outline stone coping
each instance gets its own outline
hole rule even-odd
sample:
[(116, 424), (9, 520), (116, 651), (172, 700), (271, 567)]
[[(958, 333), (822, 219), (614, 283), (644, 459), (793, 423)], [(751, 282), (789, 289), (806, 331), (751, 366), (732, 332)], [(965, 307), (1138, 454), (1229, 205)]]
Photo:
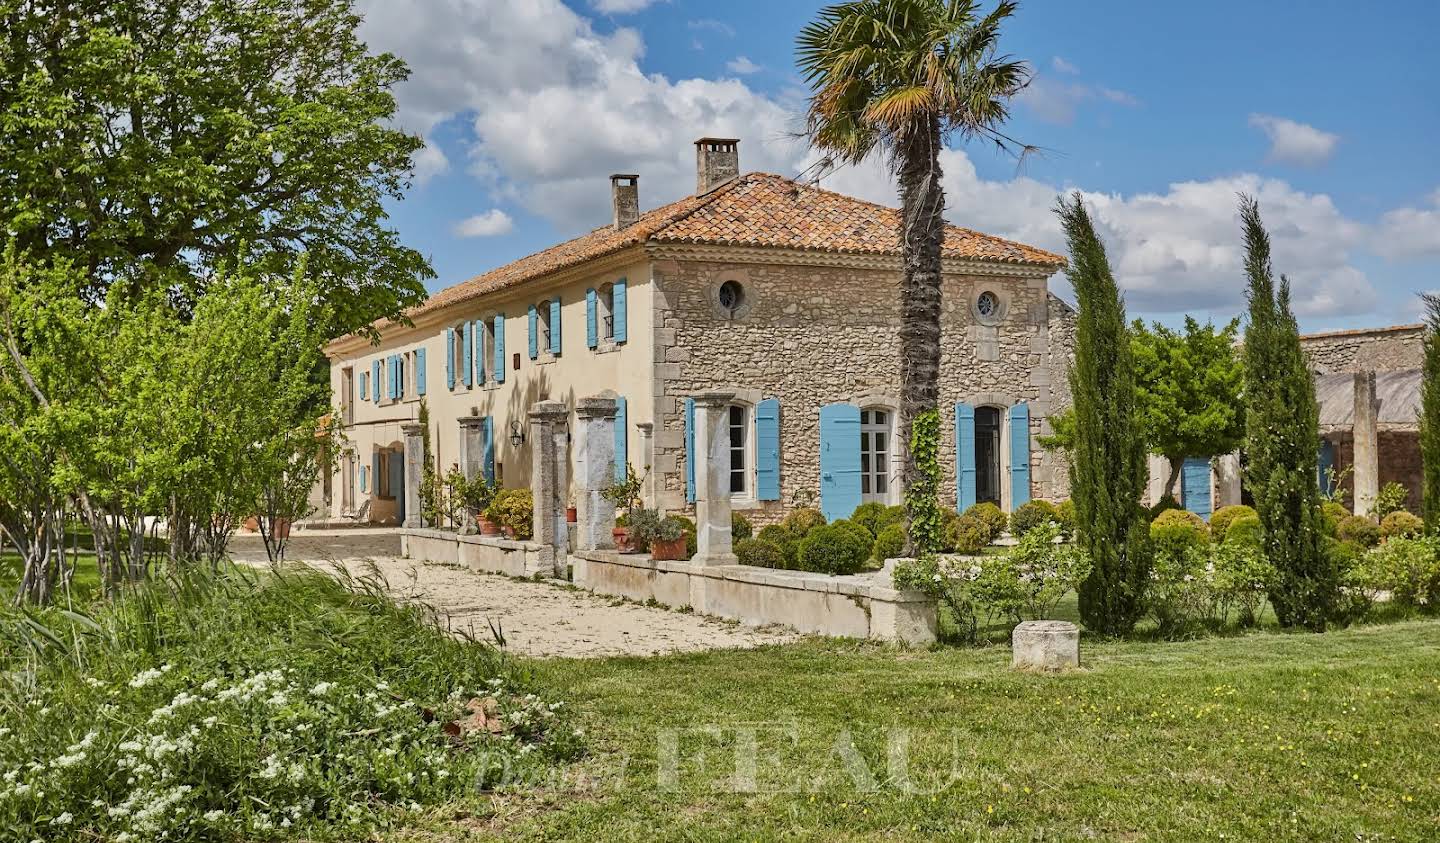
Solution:
[(455, 541), (461, 543), (500, 548), (507, 550), (520, 550), (533, 552), (543, 550), (547, 545), (533, 541), (515, 540), (497, 536), (484, 536), (477, 534), (465, 535), (449, 530), (434, 528), (406, 528), (399, 531), (401, 534), (415, 537)]
[(613, 551), (583, 551), (570, 554), (588, 560), (660, 573), (676, 573), (799, 590), (848, 595), (895, 603), (933, 603), (933, 598), (923, 592), (893, 588), (888, 570), (852, 575), (831, 575), (813, 572), (765, 568), (743, 565), (705, 565), (687, 561), (655, 560), (648, 554), (623, 554)]

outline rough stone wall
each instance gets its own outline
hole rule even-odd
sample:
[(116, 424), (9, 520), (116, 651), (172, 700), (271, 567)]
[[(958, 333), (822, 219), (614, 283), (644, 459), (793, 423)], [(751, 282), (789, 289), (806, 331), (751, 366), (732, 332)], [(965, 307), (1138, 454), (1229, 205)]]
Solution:
[[(756, 525), (774, 521), (790, 508), (797, 493), (819, 492), (819, 409), (832, 401), (895, 405), (899, 390), (899, 274), (889, 270), (661, 259), (654, 264), (657, 366), (655, 461), (657, 503), (669, 509), (684, 508), (683, 396), (710, 390), (738, 391), (742, 401), (778, 398), (781, 406), (781, 501), (744, 512)], [(943, 503), (955, 504), (955, 402), (1011, 404), (1024, 399), (1031, 404), (1032, 495), (1042, 498), (1063, 487), (1063, 469), (1034, 442), (1052, 406), (1057, 364), (1050, 359), (1052, 336), (1063, 341), (1074, 327), (1051, 329), (1057, 301), (1048, 295), (1045, 278), (951, 276), (945, 280), (941, 374)], [(1002, 301), (1003, 320), (996, 326), (982, 326), (974, 315), (974, 300), (981, 289), (993, 291)], [(718, 287), (731, 279), (743, 285), (745, 299), (735, 318), (731, 320), (718, 305)]]
[[(1396, 481), (1405, 486), (1409, 494), (1407, 508), (1413, 513), (1419, 514), (1421, 505), (1422, 467), (1418, 433), (1411, 431), (1380, 430), (1378, 434), (1379, 476), (1380, 486)], [(1336, 470), (1344, 475), (1341, 486), (1345, 493), (1345, 502), (1348, 508), (1355, 503), (1353, 473), (1344, 470), (1354, 464), (1354, 444), (1351, 432), (1331, 433), (1324, 437), (1336, 444)]]
[[(1069, 379), (1069, 370), (1073, 362), (1077, 321), (1077, 310), (1051, 293), (1048, 297), (1049, 311), (1049, 342), (1051, 381), (1051, 416), (1069, 408), (1073, 402)], [(1043, 453), (1042, 462), (1048, 469), (1048, 487), (1037, 490), (1040, 496), (1053, 501), (1069, 499), (1069, 465), (1062, 452), (1056, 451)], [(1052, 433), (1048, 417), (1039, 429), (1042, 435)]]
[(1421, 368), (1423, 327), (1419, 325), (1332, 332), (1302, 336), (1301, 343), (1314, 370), (1323, 373), (1407, 370)]

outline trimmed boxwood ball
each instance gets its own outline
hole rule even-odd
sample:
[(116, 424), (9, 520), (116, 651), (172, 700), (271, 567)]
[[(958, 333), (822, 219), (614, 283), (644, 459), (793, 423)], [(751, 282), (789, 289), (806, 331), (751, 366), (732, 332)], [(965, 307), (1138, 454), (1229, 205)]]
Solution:
[(1349, 542), (1364, 548), (1372, 548), (1379, 544), (1381, 535), (1379, 526), (1367, 516), (1351, 515), (1340, 522), (1337, 531), (1338, 538), (1343, 542)]
[(1212, 513), (1209, 524), (1212, 535), (1218, 539), (1222, 540), (1227, 536), (1229, 527), (1234, 520), (1243, 516), (1257, 516), (1256, 512), (1252, 507), (1245, 505), (1231, 505), (1218, 508)]
[(1054, 505), (1044, 500), (1034, 500), (1024, 504), (1016, 509), (1010, 516), (1010, 533), (1018, 539), (1030, 531), (1049, 522), (1058, 521)]
[(1398, 510), (1385, 516), (1380, 525), (1380, 535), (1383, 540), (1396, 537), (1412, 538), (1420, 536), (1423, 532), (1424, 526), (1423, 521), (1418, 517), (1404, 510)]
[(785, 555), (780, 547), (774, 543), (754, 538), (748, 538), (735, 542), (734, 551), (741, 565), (771, 568), (782, 568), (787, 567)]
[(1007, 527), (1009, 520), (1006, 515), (998, 506), (991, 502), (979, 502), (966, 509), (964, 514), (976, 518), (983, 525), (986, 531), (986, 542), (989, 543), (1000, 537)]
[(853, 525), (851, 529), (833, 525), (824, 525), (813, 528), (800, 543), (799, 555), (800, 569), (835, 575), (852, 574), (859, 571), (869, 556), (871, 545), (858, 537), (856, 530), (864, 530)]
[(866, 528), (874, 538), (886, 527), (903, 519), (904, 512), (902, 507), (892, 507), (876, 502), (866, 502), (856, 508), (849, 520)]
[(1066, 499), (1055, 507), (1057, 521), (1061, 529), (1062, 538), (1068, 539), (1074, 536), (1076, 531), (1076, 514), (1074, 500)]
[(775, 545), (780, 551), (785, 562), (783, 567), (794, 568), (798, 567), (798, 552), (799, 540), (792, 531), (781, 525), (769, 525), (761, 529), (756, 536), (757, 540)]
[(990, 543), (987, 537), (988, 527), (977, 518), (969, 515), (962, 515), (951, 524), (947, 539), (953, 553), (964, 555), (978, 555)]
[(840, 519), (831, 523), (831, 526), (844, 530), (852, 534), (856, 539), (864, 544), (866, 548), (866, 558), (869, 558), (869, 553), (875, 537), (864, 527), (859, 524), (847, 519)]
[(890, 524), (882, 529), (876, 538), (872, 550), (872, 558), (883, 562), (888, 559), (901, 558), (907, 543), (904, 527), (900, 524)]
[(802, 507), (791, 511), (783, 521), (784, 526), (788, 529), (798, 538), (802, 538), (812, 529), (826, 524), (826, 520), (823, 514), (817, 509), (806, 507)]
[(1175, 559), (1183, 558), (1188, 549), (1203, 547), (1210, 543), (1210, 531), (1204, 520), (1197, 515), (1182, 509), (1173, 509), (1162, 512), (1150, 525), (1150, 536), (1156, 552), (1166, 554)]
[(1327, 501), (1322, 504), (1322, 525), (1328, 535), (1333, 538), (1338, 536), (1339, 524), (1351, 515), (1350, 511), (1342, 504), (1335, 501)]
[(1227, 544), (1252, 547), (1259, 547), (1262, 543), (1263, 534), (1261, 521), (1257, 514), (1241, 515), (1231, 519), (1223, 537), (1223, 542)]
[(732, 511), (731, 521), (732, 533), (732, 541), (738, 541), (753, 538), (753, 527), (751, 523), (743, 514)]
[(1152, 522), (1160, 515), (1164, 512), (1172, 510), (1179, 510), (1183, 509), (1179, 502), (1171, 495), (1167, 494), (1149, 509), (1149, 517)]

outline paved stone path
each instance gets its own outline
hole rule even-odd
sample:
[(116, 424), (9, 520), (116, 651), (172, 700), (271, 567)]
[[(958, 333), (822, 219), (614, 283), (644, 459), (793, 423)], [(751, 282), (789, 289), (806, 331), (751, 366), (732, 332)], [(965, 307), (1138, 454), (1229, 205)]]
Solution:
[[(399, 558), (399, 536), (392, 530), (296, 531), (286, 558), (326, 570), (339, 563), (355, 574), (365, 573), (372, 564), (398, 597), (422, 601), (434, 608), (444, 624), (484, 640), (492, 640), (491, 625), (503, 633), (507, 649), (527, 655), (546, 657), (601, 657), (749, 647), (795, 640), (799, 634), (786, 628), (754, 628), (687, 613), (626, 602), (558, 584), (475, 573), (457, 566), (415, 562)], [(237, 561), (259, 563), (267, 561), (260, 538), (242, 534), (232, 542), (231, 551)]]

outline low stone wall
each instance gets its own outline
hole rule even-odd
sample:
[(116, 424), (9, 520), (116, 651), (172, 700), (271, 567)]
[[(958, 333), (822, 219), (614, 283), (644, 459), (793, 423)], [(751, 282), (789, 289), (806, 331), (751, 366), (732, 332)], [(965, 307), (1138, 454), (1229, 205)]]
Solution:
[(554, 575), (554, 553), (551, 547), (534, 542), (513, 540), (475, 535), (459, 535), (453, 532), (423, 528), (413, 528), (401, 531), (402, 555), (409, 559), (462, 565), (474, 571), (522, 577), (529, 577), (537, 574)]
[(687, 606), (700, 613), (736, 620), (751, 625), (783, 624), (803, 632), (836, 637), (866, 638), (922, 646), (936, 641), (937, 606), (934, 599), (919, 592), (890, 588), (888, 574), (837, 576), (736, 565), (700, 565), (685, 561), (656, 561), (645, 555), (595, 551), (570, 556), (575, 584), (598, 593), (619, 596), (638, 601), (653, 600), (675, 608)]

